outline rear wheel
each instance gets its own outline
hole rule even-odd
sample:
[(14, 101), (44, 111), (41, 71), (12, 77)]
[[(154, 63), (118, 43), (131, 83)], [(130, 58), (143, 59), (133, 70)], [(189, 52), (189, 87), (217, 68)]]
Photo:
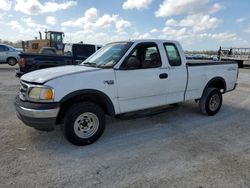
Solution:
[(216, 114), (217, 114), (221, 107), (222, 103), (222, 95), (218, 88), (207, 88), (204, 93), (202, 97), (199, 102), (199, 107), (202, 113), (207, 115), (212, 116)]
[(75, 145), (79, 145), (79, 146), (91, 144), (97, 140), (103, 133), (105, 128), (105, 115), (102, 109), (97, 105), (93, 103), (89, 102), (82, 102), (84, 103), (77, 104), (71, 107), (67, 113), (66, 114), (65, 120), (63, 126), (63, 132), (68, 141)]
[(14, 58), (8, 58), (7, 63), (7, 64), (11, 66), (15, 66), (17, 64), (17, 60)]

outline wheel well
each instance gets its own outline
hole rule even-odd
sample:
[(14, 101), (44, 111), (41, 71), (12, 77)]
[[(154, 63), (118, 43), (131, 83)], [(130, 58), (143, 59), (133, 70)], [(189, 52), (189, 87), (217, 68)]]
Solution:
[(14, 58), (17, 62), (17, 58), (10, 56), (12, 57), (8, 57), (7, 60), (7, 61), (12, 58), (13, 60)]
[(68, 109), (75, 104), (78, 103), (85, 101), (92, 102), (101, 107), (105, 114), (112, 116), (116, 115), (115, 114), (113, 104), (110, 99), (99, 94), (95, 93), (90, 94), (90, 93), (87, 94), (85, 93), (82, 94), (74, 95), (71, 97), (66, 97), (66, 99), (63, 99), (61, 105), (60, 110), (57, 117), (56, 124), (60, 124), (62, 122), (65, 115)]
[(221, 93), (225, 93), (226, 91), (226, 83), (224, 79), (220, 77), (216, 78), (214, 78), (208, 82), (208, 83), (205, 88), (203, 92), (204, 94), (205, 89), (209, 88), (210, 87), (216, 88), (220, 90)]

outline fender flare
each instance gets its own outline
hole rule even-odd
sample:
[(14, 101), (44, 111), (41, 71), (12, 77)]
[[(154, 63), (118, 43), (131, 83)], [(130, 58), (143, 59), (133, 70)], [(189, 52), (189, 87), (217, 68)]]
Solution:
[(92, 89), (84, 89), (82, 90), (78, 90), (68, 94), (61, 99), (60, 102), (61, 103), (65, 102), (75, 97), (80, 96), (84, 96), (82, 95), (88, 96), (92, 96), (94, 95), (100, 97), (104, 102), (107, 109), (107, 111), (109, 115), (114, 116), (115, 114), (114, 104), (113, 103), (111, 99), (103, 92), (98, 90)]
[(210, 79), (206, 85), (203, 90), (202, 95), (202, 97), (205, 91), (209, 86), (210, 85), (212, 85), (210, 84), (216, 81), (221, 81), (223, 84), (224, 89), (224, 93), (225, 93), (227, 89), (226, 80), (225, 82), (224, 78), (220, 77), (215, 77), (211, 79)]

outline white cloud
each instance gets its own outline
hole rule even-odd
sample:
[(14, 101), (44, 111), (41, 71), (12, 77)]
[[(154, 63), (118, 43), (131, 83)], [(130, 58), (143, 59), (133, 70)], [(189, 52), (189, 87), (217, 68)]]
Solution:
[(55, 12), (59, 10), (64, 10), (77, 5), (77, 1), (65, 1), (62, 3), (57, 3), (53, 1), (48, 1), (44, 3), (41, 3), (37, 0), (16, 0), (15, 7), (15, 11), (18, 11), (28, 15), (39, 15), (39, 14)]
[(34, 20), (33, 21), (31, 17), (24, 17), (26, 18), (21, 18), (21, 21), (25, 23), (27, 28), (31, 28), (36, 30), (37, 31), (48, 29), (48, 26), (47, 25), (37, 24)]
[(91, 9), (87, 9), (85, 13), (85, 20), (88, 21), (92, 22), (96, 20), (98, 16), (98, 12), (96, 8), (89, 8)]
[(224, 8), (224, 6), (218, 3), (216, 3), (210, 8), (209, 13), (211, 14), (215, 13), (219, 11), (223, 8)]
[(74, 20), (69, 20), (62, 23), (61, 25), (65, 27), (69, 26), (74, 27), (83, 27), (83, 25), (89, 23), (93, 23), (97, 20), (98, 16), (98, 14), (97, 9), (93, 8), (91, 8), (87, 10), (86, 11), (84, 15), (84, 16)]
[(246, 33), (250, 33), (250, 27), (249, 27), (244, 30)]
[(157, 33), (158, 31), (158, 29), (154, 28), (150, 30), (150, 33)]
[(168, 17), (176, 15), (187, 14), (196, 14), (200, 13), (207, 14), (212, 14), (217, 12), (223, 8), (223, 5), (222, 5), (218, 3), (213, 4), (210, 8), (209, 2), (212, 0), (164, 0), (162, 4), (160, 5), (159, 9), (155, 12), (155, 16), (158, 17)]
[(245, 17), (241, 17), (237, 19), (236, 20), (237, 23), (241, 23), (245, 21), (247, 19)]
[(172, 19), (168, 19), (165, 23), (166, 26), (176, 26), (177, 25), (177, 21), (176, 20), (171, 18)]
[(55, 17), (51, 16), (47, 16), (46, 19), (46, 23), (50, 25), (55, 25), (57, 21)]
[(97, 9), (93, 8), (89, 8), (91, 9), (86, 10), (84, 16), (76, 19), (74, 20), (69, 20), (62, 23), (61, 24), (62, 27), (74, 27), (81, 28), (86, 32), (90, 33), (95, 31), (98, 30), (100, 31), (101, 30), (107, 29), (113, 26), (115, 27), (117, 32), (121, 34), (124, 33), (125, 29), (131, 26), (131, 24), (129, 21), (122, 19), (119, 15), (115, 15), (105, 14), (101, 16), (98, 16), (98, 12)]
[(131, 23), (125, 20), (121, 19), (117, 21), (116, 24), (116, 28), (118, 33), (123, 33), (126, 28), (131, 26)]
[(155, 12), (155, 16), (158, 17), (167, 17), (175, 15), (179, 15), (185, 13), (195, 13), (198, 11), (200, 12), (204, 10), (207, 5), (207, 3), (210, 1), (208, 0), (164, 0), (162, 4), (160, 5), (159, 9)]
[(110, 27), (112, 23), (113, 23), (118, 19), (118, 15), (113, 15), (105, 14), (99, 18), (98, 19), (96, 22), (96, 26), (97, 26), (101, 27), (106, 28)]
[(21, 21), (19, 22), (15, 20), (12, 20), (5, 25), (7, 25), (11, 28), (8, 30), (12, 30), (12, 31), (17, 34), (15, 36), (11, 36), (11, 39), (12, 41), (14, 37), (17, 40), (28, 40), (32, 39), (36, 37), (39, 37), (38, 31), (43, 31), (49, 27), (45, 25), (38, 24), (31, 19), (33, 18), (27, 17), (24, 18), (21, 18)]
[(12, 1), (8, 0), (0, 0), (0, 10), (3, 11), (9, 11), (10, 10), (12, 5)]
[(185, 28), (176, 29), (171, 27), (166, 27), (164, 28), (163, 28), (162, 32), (165, 36), (167, 39), (176, 40), (181, 40), (190, 36), (189, 35), (187, 28), (183, 27)]
[(194, 31), (195, 32), (199, 32), (207, 30), (216, 28), (222, 21), (215, 17), (211, 17), (210, 15), (194, 14), (195, 15), (190, 15), (180, 21), (178, 25), (182, 27), (192, 27)]
[(223, 42), (235, 41), (239, 41), (242, 39), (238, 38), (238, 37), (236, 33), (227, 32), (215, 33), (195, 33), (188, 29), (184, 27), (184, 28), (177, 29), (169, 27), (165, 27), (162, 31), (165, 36), (165, 38), (173, 40), (178, 40), (182, 42), (187, 42), (194, 43), (194, 41), (198, 42), (198, 40), (201, 41), (205, 42), (205, 40), (209, 40), (210, 41), (212, 40), (218, 42), (218, 41)]
[(152, 0), (127, 0), (127, 1), (123, 3), (122, 8), (127, 10), (128, 9), (135, 9), (139, 10), (143, 9), (148, 8), (148, 7), (152, 2)]
[(130, 38), (131, 39), (150, 39), (152, 36), (150, 32), (143, 33), (135, 32), (134, 32)]
[(14, 37), (17, 40), (29, 40), (34, 38), (38, 36), (38, 32), (36, 30), (22, 26), (24, 25), (19, 22), (14, 20), (13, 20), (11, 21), (6, 25), (9, 25), (12, 31), (13, 30), (15, 34), (16, 32), (16, 35), (15, 36), (11, 36), (11, 39), (12, 41)]
[[(86, 33), (85, 31), (81, 30), (76, 32), (70, 33), (66, 32), (65, 35), (65, 42), (77, 42), (84, 41), (84, 43), (99, 44), (103, 45), (107, 43), (117, 41), (121, 41), (128, 40), (128, 36), (126, 35), (116, 35), (106, 32), (102, 32)], [(88, 34), (88, 37), (86, 37), (86, 34)]]
[(12, 28), (10, 29), (15, 30), (19, 32), (23, 32), (24, 30), (24, 29), (21, 24), (17, 21), (13, 21), (15, 20), (11, 21), (7, 24)]
[(200, 34), (199, 37), (203, 39), (211, 39), (221, 41), (233, 41), (240, 40), (235, 33), (225, 32), (221, 32), (223, 33), (217, 33), (213, 34), (209, 33)]

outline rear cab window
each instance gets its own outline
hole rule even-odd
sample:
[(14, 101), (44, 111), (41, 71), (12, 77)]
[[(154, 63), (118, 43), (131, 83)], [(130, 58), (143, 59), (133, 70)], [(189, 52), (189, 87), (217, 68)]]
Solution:
[(96, 51), (95, 46), (96, 45), (78, 45), (76, 46), (75, 47), (75, 55), (78, 57), (87, 59), (85, 58), (87, 58), (91, 55)]
[(70, 57), (73, 53), (72, 52), (72, 44), (66, 44), (64, 48), (64, 55), (69, 55)]
[(168, 59), (170, 65), (173, 66), (180, 66), (182, 64), (180, 55), (178, 50), (175, 44), (171, 43), (164, 43), (164, 48), (166, 52)]

